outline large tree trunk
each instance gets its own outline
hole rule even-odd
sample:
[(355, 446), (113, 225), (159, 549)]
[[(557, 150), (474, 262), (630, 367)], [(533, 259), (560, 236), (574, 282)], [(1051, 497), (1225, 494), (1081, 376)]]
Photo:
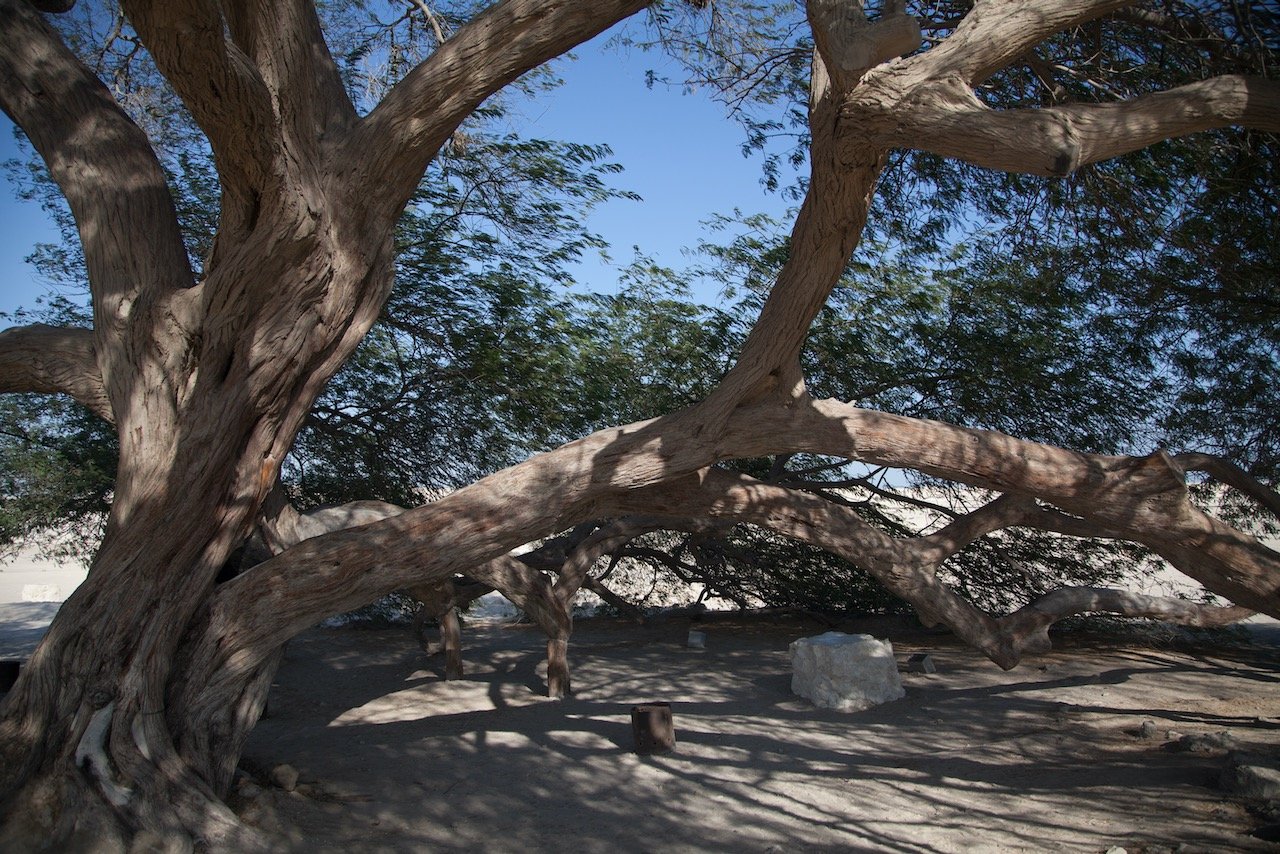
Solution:
[[(249, 850), (257, 843), (221, 802), (248, 730), (258, 716), (279, 646), (245, 663), (237, 646), (207, 635), (216, 574), (247, 533), (312, 401), (375, 320), (390, 288), (392, 227), (439, 146), (484, 99), (520, 75), (645, 6), (642, 0), (584, 2), (505, 0), (460, 29), (365, 117), (357, 116), (326, 46), (311, 3), (232, 5), (125, 0), (129, 22), (205, 134), (218, 167), (222, 198), (218, 236), (198, 281), (190, 267), (163, 171), (145, 135), (25, 0), (0, 0), (0, 105), (24, 129), (68, 199), (81, 236), (93, 301), (94, 331), (19, 329), (0, 340), (0, 389), (68, 392), (117, 425), (121, 453), (112, 514), (87, 580), (65, 605), (0, 712), (0, 791), (5, 851), (152, 842), (180, 851), (199, 840), (224, 850)], [(213, 670), (235, 678), (192, 687), (190, 677)]]
[[(144, 830), (180, 840), (196, 828), (206, 828), (212, 843), (248, 845), (232, 815), (219, 802), (226, 778), (182, 759), (179, 746), (193, 734), (208, 740), (210, 732), (190, 733), (187, 722), (170, 716), (169, 695), (182, 642), (254, 506), (210, 506), (209, 495), (228, 493), (225, 483), (238, 467), (224, 463), (202, 481), (217, 490), (190, 489), (182, 496), (160, 494), (131, 513), (116, 512), (86, 582), (69, 598), (5, 704), (0, 736), (5, 752), (6, 850), (22, 850), (21, 841), (42, 838), (91, 847), (115, 825), (124, 833)], [(251, 678), (238, 685), (237, 695), (218, 698), (225, 709), (239, 711), (240, 733), (225, 732), (222, 740), (241, 741), (260, 710), (266, 683)]]

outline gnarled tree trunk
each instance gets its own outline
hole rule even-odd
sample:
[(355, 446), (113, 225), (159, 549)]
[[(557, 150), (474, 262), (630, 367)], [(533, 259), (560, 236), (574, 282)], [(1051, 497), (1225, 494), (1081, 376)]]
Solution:
[[(2, 709), (0, 791), (6, 849), (109, 845), (112, 838), (187, 847), (195, 840), (226, 850), (249, 850), (260, 844), (221, 803), (245, 737), (259, 713), (276, 653), (242, 662), (239, 649), (204, 635), (218, 570), (245, 537), (315, 396), (372, 325), (391, 287), (391, 229), (431, 158), (461, 121), (490, 94), (526, 71), (643, 7), (643, 2), (503, 2), (461, 29), (366, 117), (357, 116), (325, 47), (315, 10), (306, 2), (227, 7), (201, 1), (173, 4), (133, 0), (122, 5), (138, 35), (208, 137), (220, 172), (222, 201), (218, 238), (199, 278), (191, 270), (162, 170), (145, 136), (26, 0), (0, 0), (0, 103), (33, 142), (69, 201), (83, 242), (93, 300), (94, 330), (15, 329), (0, 339), (0, 389), (68, 392), (115, 423), (122, 446), (113, 508), (88, 580), (68, 601)], [(191, 675), (213, 668), (236, 673), (235, 679), (199, 687), (199, 703), (188, 703)]]

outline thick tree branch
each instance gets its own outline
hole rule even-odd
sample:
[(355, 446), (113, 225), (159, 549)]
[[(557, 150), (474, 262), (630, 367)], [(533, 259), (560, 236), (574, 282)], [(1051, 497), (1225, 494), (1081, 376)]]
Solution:
[(224, 4), (231, 37), (247, 57), (273, 97), (277, 120), (294, 156), (303, 160), (320, 161), (319, 145), (326, 135), (355, 123), (356, 111), (346, 93), (339, 71), (328, 49), (312, 0), (286, 0), (282, 2), (256, 2)]
[(1005, 496), (971, 513), (931, 536), (897, 540), (870, 526), (849, 509), (728, 472), (709, 471), (695, 483), (689, 479), (668, 490), (648, 489), (651, 507), (673, 513), (697, 513), (760, 525), (783, 535), (824, 548), (867, 570), (891, 591), (912, 604), (927, 622), (943, 622), (969, 643), (1006, 668), (1014, 665), (1023, 655), (1048, 649), (1047, 626), (1065, 617), (1085, 612), (1108, 612), (1134, 617), (1148, 617), (1198, 627), (1226, 625), (1255, 613), (1249, 608), (1204, 606), (1182, 600), (1097, 588), (1070, 588), (1052, 592), (1006, 617), (993, 619), (963, 600), (935, 578), (935, 568), (974, 539), (1009, 526), (1037, 526), (1045, 517), (1030, 500)]
[(839, 280), (861, 236), (876, 183), (886, 161), (888, 148), (875, 140), (865, 143), (842, 144), (845, 127), (841, 111), (850, 78), (830, 79), (821, 53), (814, 56), (810, 98), (810, 185), (792, 230), (788, 256), (757, 320), (745, 340), (740, 357), (707, 401), (711, 432), (719, 429), (734, 408), (766, 398), (796, 400), (806, 394), (798, 357), (812, 323)]
[(79, 231), (94, 299), (95, 327), (100, 337), (121, 332), (125, 321), (147, 323), (154, 293), (190, 286), (192, 276), (165, 177), (144, 133), (126, 115), (99, 80), (65, 47), (60, 38), (24, 0), (0, 0), (0, 105), (29, 138), (69, 203)]
[(227, 38), (227, 23), (214, 0), (122, 0), (122, 7), (156, 63), (182, 99), (211, 144), (224, 195), (223, 224), (245, 220), (277, 171), (276, 159), (283, 132), (273, 113), (271, 94), (260, 74), (240, 47)]
[(0, 331), (0, 392), (65, 393), (110, 423), (114, 421), (114, 415), (104, 387), (96, 356), (93, 332), (87, 329), (65, 328), (37, 324)]
[(1280, 131), (1280, 83), (1259, 78), (1223, 76), (1112, 104), (1073, 104), (1033, 110), (991, 110), (981, 103), (968, 85), (958, 78), (941, 79), (921, 86), (911, 98), (911, 108), (896, 112), (886, 138), (891, 144), (964, 160), (973, 164), (1002, 171), (1051, 176), (1065, 176), (1080, 167), (1135, 151), (1160, 141), (1219, 127), (1238, 125), (1274, 132)]
[[(587, 40), (648, 5), (644, 0), (501, 0), (466, 24), (393, 88), (352, 134), (340, 159), (355, 165), (349, 185), (355, 199), (378, 207), (380, 216), (395, 217), (416, 186), (427, 164), (462, 121), (487, 97), (529, 70)], [(369, 187), (379, 187), (379, 193), (369, 194)]]
[(1255, 611), (1237, 606), (1222, 607), (1200, 604), (1170, 597), (1159, 597), (1113, 589), (1086, 587), (1072, 587), (1052, 591), (1014, 612), (998, 620), (1000, 631), (1015, 639), (1019, 654), (1046, 652), (1051, 646), (1047, 631), (1052, 624), (1067, 617), (1087, 613), (1111, 613), (1129, 617), (1155, 619), (1190, 627), (1205, 628), (1220, 627), (1234, 623), (1253, 615)]
[(806, 9), (816, 46), (825, 68), (837, 90), (846, 91), (853, 86), (862, 72), (874, 66), (916, 50), (922, 44), (920, 27), (914, 18), (886, 6), (885, 12), (876, 21), (869, 21), (859, 4), (842, 0), (807, 0)]
[[(764, 404), (737, 410), (713, 447), (692, 439), (675, 451), (657, 437), (693, 436), (699, 410), (597, 433), (480, 481), (437, 502), (363, 528), (312, 539), (218, 589), (206, 638), (216, 646), (196, 658), (216, 668), (218, 662), (252, 664), (283, 640), (328, 614), (360, 605), (394, 589), (452, 574), (496, 557), (529, 540), (586, 519), (637, 512), (669, 516), (724, 515), (778, 529), (791, 525), (796, 536), (849, 557), (861, 566), (883, 565), (882, 582), (1001, 661), (1009, 661), (1010, 648), (991, 644), (991, 620), (951, 593), (920, 597), (931, 581), (931, 565), (965, 541), (956, 528), (931, 543), (926, 537), (905, 557), (898, 542), (859, 519), (855, 513), (814, 496), (760, 483), (723, 487), (728, 473), (704, 470), (715, 458), (764, 456), (792, 451), (819, 453), (920, 470), (955, 481), (1050, 502), (1109, 532), (1146, 544), (1211, 590), (1245, 606), (1280, 615), (1280, 555), (1200, 512), (1190, 503), (1181, 473), (1164, 455), (1141, 458), (1081, 454), (994, 433), (864, 410), (834, 401), (798, 401), (788, 405)], [(1010, 499), (990, 505), (975, 518), (988, 529), (1016, 509), (1026, 508), (1021, 524), (1036, 524), (1039, 508)], [(370, 570), (358, 557), (373, 551), (380, 558)], [(538, 501), (510, 502), (510, 495), (538, 496)]]
[(998, 491), (1033, 497), (1061, 508), (1096, 526), (1103, 536), (1118, 536), (1144, 544), (1210, 590), (1244, 606), (1280, 616), (1280, 555), (1252, 537), (1204, 513), (1191, 502), (1182, 469), (1164, 452), (1141, 458), (1077, 453), (1000, 434), (867, 410), (827, 399), (790, 407), (757, 407), (751, 414), (752, 422), (733, 421), (721, 441), (741, 456), (765, 456), (792, 450), (846, 457), (893, 467), (911, 468), (949, 480)]
[(913, 66), (934, 78), (954, 76), (973, 87), (1012, 63), (1050, 36), (1100, 17), (1132, 4), (1135, 0), (1022, 0), (1018, 2), (1003, 0), (978, 0), (960, 22), (953, 33), (935, 48), (913, 59)]
[(600, 557), (612, 552), (642, 535), (660, 530), (677, 530), (689, 532), (704, 532), (716, 526), (704, 519), (642, 516), (628, 516), (610, 522), (589, 535), (571, 551), (558, 571), (559, 576), (554, 588), (557, 599), (566, 607), (588, 578), (588, 571)]

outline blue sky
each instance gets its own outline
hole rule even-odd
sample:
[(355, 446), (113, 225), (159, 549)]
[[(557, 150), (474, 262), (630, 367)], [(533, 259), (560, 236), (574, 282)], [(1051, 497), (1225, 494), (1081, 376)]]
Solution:
[[(559, 72), (566, 85), (523, 106), (521, 124), (512, 128), (526, 136), (608, 144), (626, 171), (615, 177), (617, 187), (638, 192), (645, 200), (640, 203), (618, 200), (596, 209), (588, 225), (611, 242), (612, 267), (593, 257), (584, 263), (577, 278), (585, 289), (611, 293), (616, 283), (616, 268), (632, 260), (634, 244), (669, 267), (684, 264), (683, 248), (695, 245), (704, 232), (699, 224), (715, 213), (767, 211), (781, 218), (787, 206), (776, 194), (767, 194), (760, 185), (760, 160), (741, 156), (742, 131), (706, 93), (685, 94), (678, 88), (646, 87), (646, 69), (677, 75), (657, 53), (607, 49), (608, 33), (576, 51), (578, 61), (561, 64)], [(16, 200), (7, 182), (0, 194), (0, 313), (31, 304), (49, 289), (23, 260), (36, 241), (57, 241), (57, 233), (37, 204)], [(17, 156), (11, 123), (0, 113), (0, 161)], [(716, 294), (699, 291), (698, 298), (711, 302)]]

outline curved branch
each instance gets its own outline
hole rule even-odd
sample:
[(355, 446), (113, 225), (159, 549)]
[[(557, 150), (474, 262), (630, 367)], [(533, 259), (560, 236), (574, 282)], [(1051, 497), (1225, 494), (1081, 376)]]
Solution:
[(54, 327), (42, 324), (0, 330), (0, 392), (65, 393), (108, 422), (114, 422), (114, 414), (104, 386), (96, 355), (93, 332), (87, 329)]
[(554, 639), (563, 634), (567, 636), (570, 619), (568, 609), (562, 606), (553, 592), (550, 580), (540, 572), (511, 555), (504, 555), (466, 570), (466, 575), (497, 590), (534, 620), (550, 638)]
[(271, 175), (282, 132), (274, 118), (270, 93), (261, 76), (240, 47), (227, 38), (227, 26), (218, 4), (210, 0), (122, 0), (122, 7), (162, 73), (173, 86), (208, 139), (216, 161), (224, 195), (224, 204), (235, 211), (223, 211), (223, 219), (242, 216), (242, 207), (252, 207), (254, 195), (261, 192)]
[(1256, 613), (1250, 609), (1237, 606), (1224, 607), (1205, 605), (1170, 597), (1160, 597), (1107, 588), (1073, 587), (1052, 591), (1018, 610), (998, 620), (1001, 631), (1010, 634), (1021, 654), (1043, 652), (1052, 647), (1047, 632), (1053, 623), (1070, 616), (1086, 613), (1112, 613), (1128, 617), (1156, 619), (1185, 626), (1202, 628), (1219, 627), (1240, 621)]
[(1049, 37), (1132, 4), (1135, 0), (1024, 0), (1014, 3), (1003, 0), (978, 0), (957, 26), (956, 30), (937, 47), (914, 59), (913, 64), (926, 69), (929, 76), (955, 76), (971, 85), (976, 85), (1017, 60), (1025, 53)]
[[(644, 0), (502, 0), (468, 22), (404, 78), (383, 99), (359, 124), (345, 144), (345, 161), (355, 165), (348, 186), (363, 205), (378, 205), (381, 215), (395, 216), (413, 191), (429, 161), (467, 115), (486, 98), (522, 74), (589, 39), (648, 5)], [(367, 187), (380, 187), (379, 193), (368, 194)]]
[(1204, 513), (1191, 502), (1183, 473), (1170, 456), (1160, 451), (1147, 457), (1122, 457), (1081, 453), (1022, 440), (1004, 434), (875, 412), (828, 399), (803, 406), (754, 408), (748, 421), (735, 418), (721, 441), (741, 456), (763, 456), (792, 451), (838, 456), (899, 468), (910, 468), (953, 481), (1002, 492), (1035, 497), (1078, 516), (1105, 536), (1122, 537), (1147, 546), (1207, 588), (1239, 604), (1280, 617), (1280, 555), (1254, 538)]
[(587, 573), (600, 557), (611, 552), (645, 534), (660, 530), (677, 530), (700, 534), (716, 526), (705, 519), (643, 516), (629, 516), (614, 521), (598, 529), (583, 540), (567, 557), (558, 571), (558, 577), (554, 588), (557, 599), (566, 607), (589, 577)]
[(911, 97), (911, 108), (895, 112), (894, 121), (884, 136), (893, 145), (951, 157), (1000, 171), (1064, 177), (1080, 167), (1141, 149), (1157, 142), (1215, 128), (1238, 125), (1274, 132), (1280, 131), (1280, 83), (1260, 78), (1226, 75), (1113, 104), (1071, 104), (1042, 109), (997, 111), (982, 105), (968, 85), (958, 78), (946, 78), (923, 85)]
[(847, 508), (727, 472), (710, 471), (696, 482), (684, 481), (682, 488), (654, 495), (654, 503), (671, 512), (695, 512), (759, 525), (782, 535), (821, 547), (850, 561), (869, 572), (889, 590), (912, 604), (927, 623), (943, 623), (1003, 667), (1013, 667), (1023, 655), (1048, 649), (1047, 626), (1073, 614), (1104, 611), (1134, 617), (1148, 617), (1196, 627), (1221, 626), (1254, 614), (1249, 608), (1204, 606), (1182, 600), (1099, 588), (1067, 588), (1052, 592), (1009, 615), (995, 620), (967, 603), (934, 577), (936, 567), (975, 539), (1002, 528), (1017, 526), (1039, 527), (1044, 517), (1033, 501), (1006, 495), (965, 516), (932, 535), (908, 539), (893, 539), (861, 519)]
[(339, 71), (330, 54), (313, 2), (309, 0), (278, 0), (272, 3), (223, 3), (232, 39), (253, 65), (254, 70), (272, 94), (279, 124), (295, 157), (313, 161), (318, 159), (321, 140), (335, 128), (349, 126), (356, 121), (356, 111), (347, 94)]
[(931, 557), (937, 565), (977, 540), (997, 530), (1016, 525), (1025, 525), (1038, 518), (1035, 499), (1013, 495), (1004, 495), (974, 511), (961, 515), (936, 532), (918, 539), (923, 543), (927, 543), (934, 553)]
[(23, 0), (0, 0), (0, 106), (28, 136), (70, 205), (77, 224), (88, 269), (99, 335), (120, 329), (127, 317), (133, 322), (147, 319), (146, 301), (139, 305), (141, 295), (190, 286), (192, 276), (165, 176), (144, 133), (127, 116), (100, 81), (66, 48), (58, 34)]

